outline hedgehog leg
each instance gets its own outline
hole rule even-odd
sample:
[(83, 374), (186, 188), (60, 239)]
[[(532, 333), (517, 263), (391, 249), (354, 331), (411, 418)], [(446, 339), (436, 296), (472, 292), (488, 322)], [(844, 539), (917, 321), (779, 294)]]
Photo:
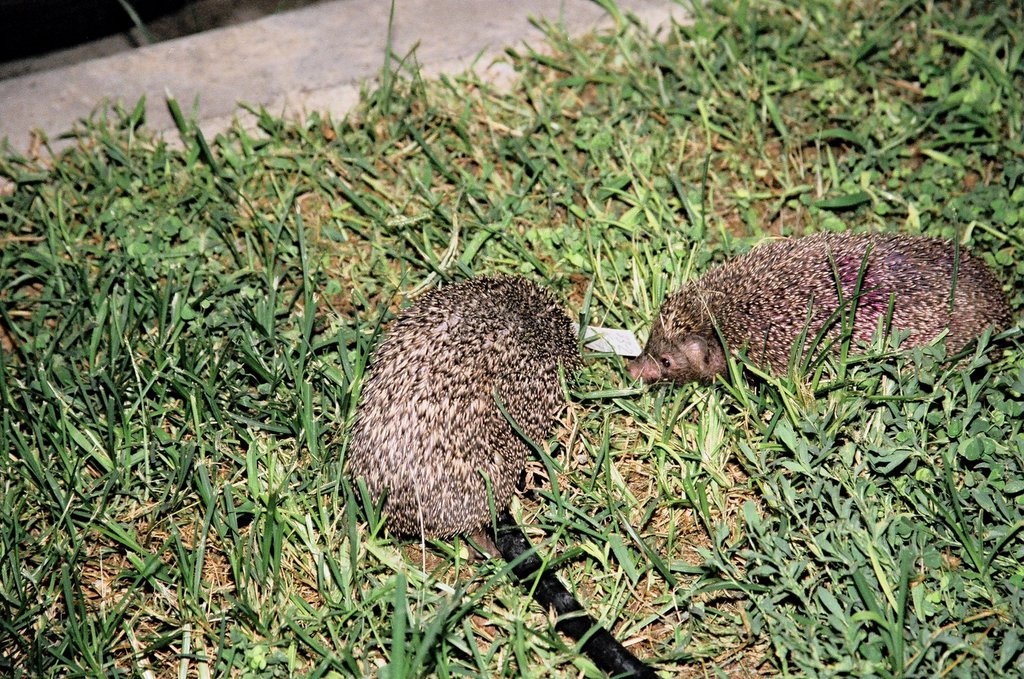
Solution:
[(534, 599), (546, 609), (554, 610), (557, 616), (555, 628), (582, 643), (581, 649), (601, 670), (613, 677), (635, 677), (643, 679), (655, 679), (657, 674), (617, 641), (613, 636), (586, 613), (581, 605), (554, 574), (546, 571), (544, 565), (528, 538), (506, 510), (498, 516), (496, 542), (498, 548), (521, 584), (532, 588)]
[(465, 536), (478, 554), (484, 560), (501, 557), (501, 553), (494, 541), (489, 525), (478, 528)]

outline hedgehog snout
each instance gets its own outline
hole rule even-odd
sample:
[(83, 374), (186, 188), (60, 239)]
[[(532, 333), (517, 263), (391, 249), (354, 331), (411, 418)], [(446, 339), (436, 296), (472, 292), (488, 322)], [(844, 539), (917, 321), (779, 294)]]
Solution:
[(638, 379), (647, 382), (654, 382), (659, 381), (662, 377), (662, 370), (658, 361), (648, 354), (643, 354), (627, 364), (627, 369), (629, 373), (634, 380)]

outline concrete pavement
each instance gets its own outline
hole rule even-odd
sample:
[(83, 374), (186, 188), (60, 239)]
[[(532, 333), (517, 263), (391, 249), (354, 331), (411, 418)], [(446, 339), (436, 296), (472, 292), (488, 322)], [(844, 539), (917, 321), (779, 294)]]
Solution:
[[(224, 129), (236, 117), (244, 120), (250, 116), (236, 106), (240, 102), (264, 106), (274, 114), (298, 115), (314, 109), (342, 115), (358, 101), (360, 84), (377, 75), (383, 64), (388, 33), (390, 3), (386, 0), (336, 0), (230, 27), (213, 30), (61, 68), (0, 81), (0, 138), (6, 137), (16, 150), (29, 149), (34, 130), (40, 130), (53, 139), (104, 102), (119, 100), (129, 107), (145, 95), (149, 129), (168, 130), (174, 126), (165, 104), (165, 92), (171, 92), (187, 113), (198, 99), (200, 124), (208, 135)], [(584, 0), (394, 0), (393, 51), (401, 56), (413, 49), (425, 74), (458, 73), (472, 66), (486, 78), (508, 77), (509, 67), (492, 62), (506, 46), (542, 45), (543, 34), (529, 22), (531, 17), (562, 23), (574, 35), (613, 21), (597, 3)], [(631, 13), (648, 26), (666, 25), (672, 17), (681, 22), (688, 12), (673, 0), (617, 0), (622, 13)]]

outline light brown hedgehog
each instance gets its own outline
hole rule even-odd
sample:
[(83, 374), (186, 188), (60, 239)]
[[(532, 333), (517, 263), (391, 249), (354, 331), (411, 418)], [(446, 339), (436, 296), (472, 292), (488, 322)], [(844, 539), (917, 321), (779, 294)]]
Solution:
[[(375, 503), (383, 496), (387, 528), (399, 534), (440, 538), (466, 534), (493, 556), (500, 552), (519, 579), (535, 582), (534, 599), (561, 616), (555, 627), (582, 642), (582, 649), (603, 670), (615, 676), (655, 677), (654, 673), (587, 615), (554, 574), (543, 571), (542, 561), (534, 554), (523, 556), (532, 546), (507, 511), (530, 447), (523, 435), (536, 443), (546, 440), (566, 403), (559, 370), (570, 379), (582, 365), (574, 326), (549, 292), (520, 277), (484, 277), (430, 291), (402, 313), (374, 355), (357, 411), (348, 451), (348, 472), (354, 478), (363, 477)], [(492, 532), (492, 508), (498, 516), (498, 533)]]
[(490, 524), (490, 501), (499, 511), (507, 508), (523, 470), (529, 447), (501, 412), (498, 402), (532, 441), (545, 441), (566, 404), (559, 376), (560, 365), (570, 379), (581, 363), (574, 326), (549, 292), (521, 278), (503, 278), (480, 278), (430, 291), (402, 313), (374, 356), (357, 412), (348, 452), (349, 470), (353, 477), (363, 476), (375, 501), (386, 492), (385, 509), (389, 529), (399, 534), (446, 538), (459, 534), (474, 535)]
[[(910, 332), (904, 346), (927, 344), (948, 328), (946, 347), (954, 354), (989, 327), (1003, 328), (1011, 322), (1010, 310), (996, 278), (980, 260), (944, 239), (890, 234), (820, 233), (804, 237), (770, 242), (716, 268), (669, 296), (660, 310), (643, 353), (628, 365), (632, 377), (646, 381), (710, 382), (726, 370), (726, 358), (719, 332), (730, 352), (745, 347), (752, 362), (778, 373), (786, 373), (794, 344), (806, 330), (806, 352), (817, 333), (824, 328), (826, 340), (838, 337), (860, 282), (851, 334), (855, 341), (869, 341), (877, 328), (884, 326), (892, 302), (891, 328)], [(841, 291), (845, 306), (837, 315)]]

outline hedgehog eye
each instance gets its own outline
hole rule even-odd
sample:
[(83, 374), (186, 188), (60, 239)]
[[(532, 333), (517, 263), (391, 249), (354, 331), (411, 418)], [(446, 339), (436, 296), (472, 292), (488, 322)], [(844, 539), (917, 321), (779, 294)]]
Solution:
[(674, 367), (674, 362), (671, 356), (665, 355), (661, 357), (661, 363), (664, 368), (670, 370)]

